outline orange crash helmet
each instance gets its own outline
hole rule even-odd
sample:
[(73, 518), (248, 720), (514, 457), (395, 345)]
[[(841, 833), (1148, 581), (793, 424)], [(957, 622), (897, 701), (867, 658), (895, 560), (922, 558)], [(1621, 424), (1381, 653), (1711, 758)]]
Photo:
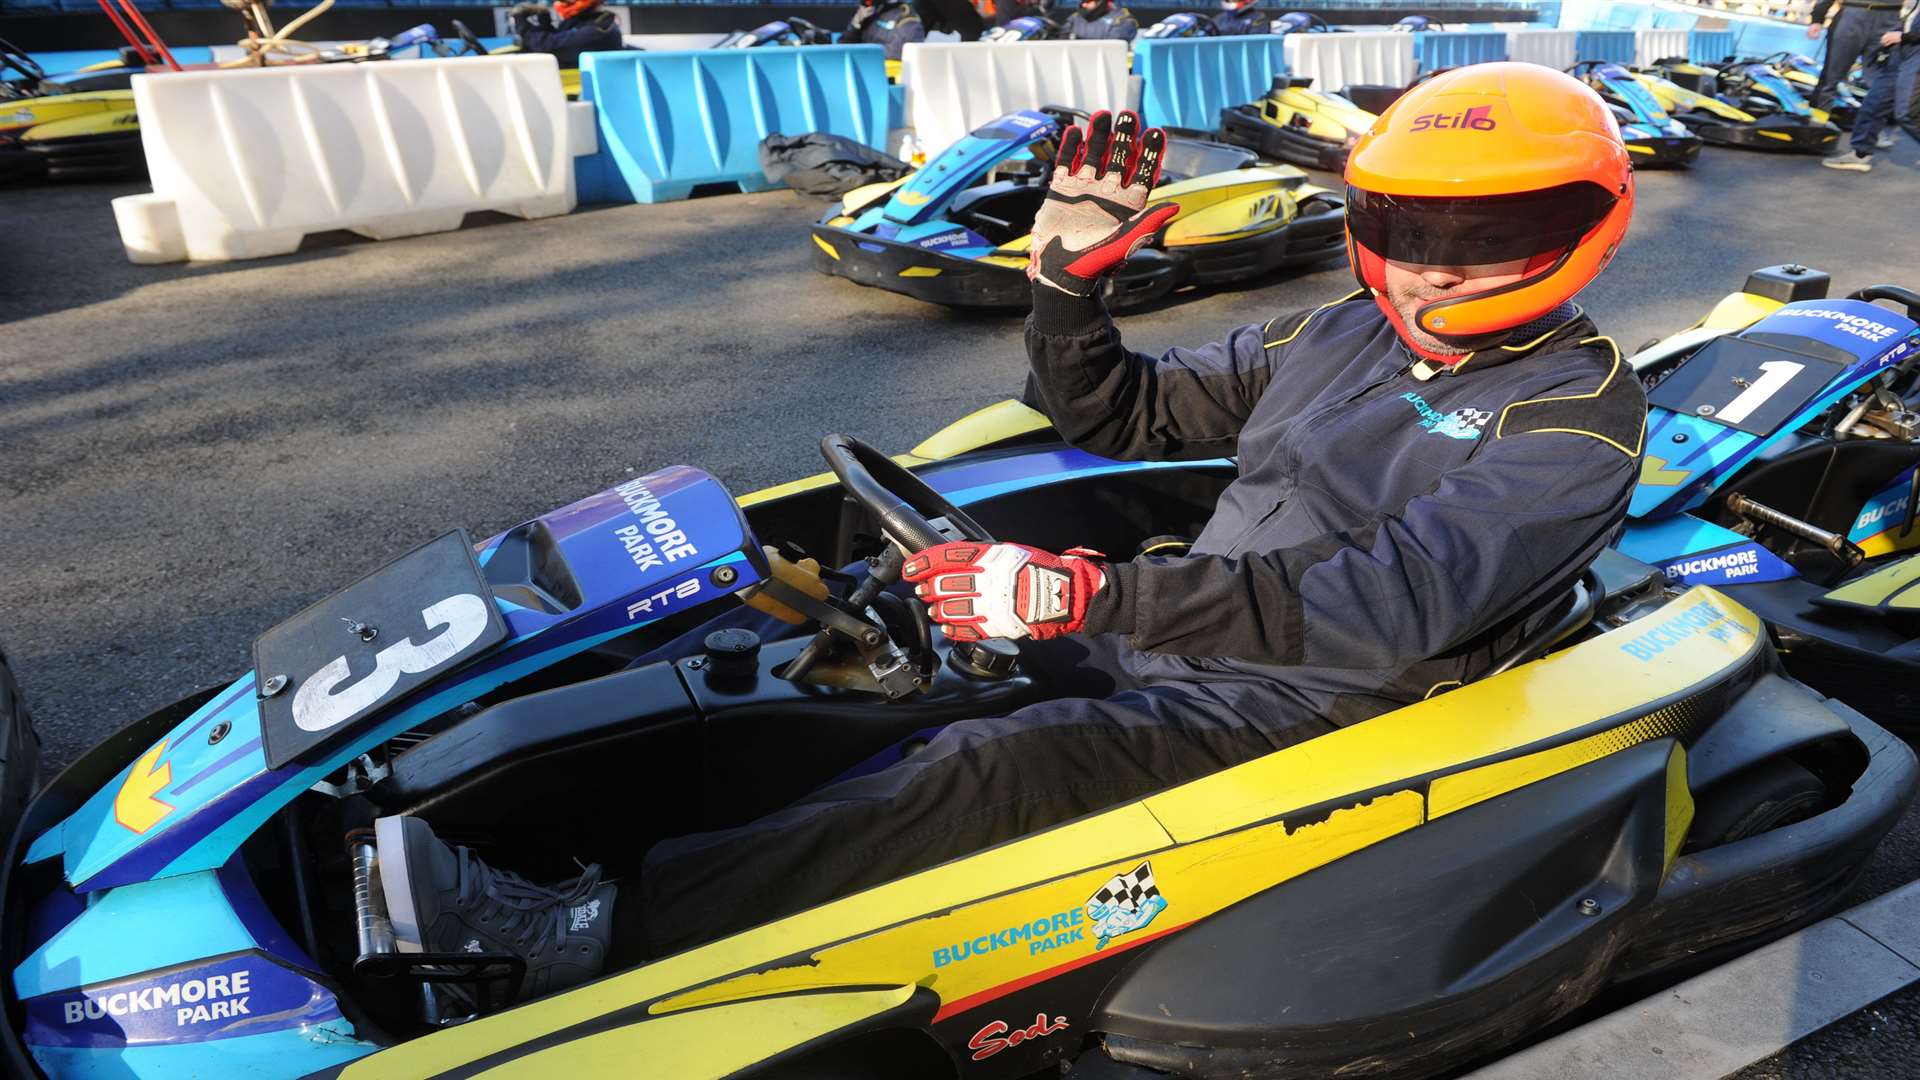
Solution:
[(1596, 92), (1566, 74), (1530, 63), (1506, 62), (1474, 65), (1444, 72), (1410, 89), (1390, 106), (1355, 144), (1346, 166), (1348, 255), (1356, 275), (1415, 353), (1441, 359), (1415, 345), (1385, 292), (1386, 261), (1460, 269), (1525, 261), (1520, 280), (1485, 292), (1429, 302), (1414, 313), (1418, 328), (1443, 341), (1468, 340), (1522, 326), (1552, 311), (1586, 286), (1610, 260), (1628, 228), (1634, 197), (1632, 170), (1614, 118)]

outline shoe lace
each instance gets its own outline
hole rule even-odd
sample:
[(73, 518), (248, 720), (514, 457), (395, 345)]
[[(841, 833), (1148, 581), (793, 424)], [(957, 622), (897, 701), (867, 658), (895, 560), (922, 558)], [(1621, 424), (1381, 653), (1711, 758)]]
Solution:
[(583, 902), (600, 885), (601, 869), (598, 863), (586, 866), (578, 877), (549, 886), (539, 886), (512, 872), (492, 868), (477, 858), (469, 848), (457, 848), (459, 867), (458, 903), (463, 908), (495, 917), (501, 933), (529, 952), (541, 951), (564, 936), (570, 908)]

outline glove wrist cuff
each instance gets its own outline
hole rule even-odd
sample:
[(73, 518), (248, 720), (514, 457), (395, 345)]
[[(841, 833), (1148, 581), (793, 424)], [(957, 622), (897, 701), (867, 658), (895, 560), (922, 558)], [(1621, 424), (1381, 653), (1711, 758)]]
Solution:
[(1133, 629), (1132, 603), (1135, 567), (1130, 563), (1096, 563), (1097, 570), (1103, 575), (1103, 583), (1092, 594), (1085, 608), (1083, 632), (1090, 634), (1115, 633), (1131, 633)]
[(1033, 308), (1029, 323), (1035, 332), (1052, 336), (1080, 336), (1100, 330), (1106, 326), (1108, 314), (1104, 303), (1098, 296), (1075, 296), (1036, 281), (1033, 286)]

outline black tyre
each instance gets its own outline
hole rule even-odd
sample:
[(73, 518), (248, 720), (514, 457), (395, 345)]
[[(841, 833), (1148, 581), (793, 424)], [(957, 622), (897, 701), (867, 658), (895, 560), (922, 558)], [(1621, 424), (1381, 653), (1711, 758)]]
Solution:
[(1740, 841), (1811, 817), (1825, 809), (1830, 797), (1824, 783), (1808, 769), (1791, 760), (1783, 758), (1769, 760), (1744, 771), (1733, 784), (1715, 786), (1728, 788), (1698, 802), (1688, 847), (1692, 849), (1712, 848)]
[(0, 654), (0, 842), (10, 837), (27, 802), (38, 788), (41, 752), (39, 740), (4, 654)]

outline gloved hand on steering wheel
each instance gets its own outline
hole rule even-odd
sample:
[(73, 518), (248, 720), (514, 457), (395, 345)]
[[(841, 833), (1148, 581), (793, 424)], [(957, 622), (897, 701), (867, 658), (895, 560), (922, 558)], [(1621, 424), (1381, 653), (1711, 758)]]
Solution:
[(931, 617), (953, 641), (975, 641), (984, 638), (1051, 638), (1083, 630), (1089, 603), (1106, 582), (1100, 553), (1078, 548), (1056, 555), (1020, 544), (963, 541), (936, 545), (908, 558), (903, 567), (903, 578), (916, 584), (916, 592), (927, 605)]
[(1091, 297), (1104, 276), (1114, 270), (1179, 212), (1177, 204), (1166, 203), (1146, 208), (1147, 199), (1159, 176), (1167, 136), (1159, 127), (1140, 132), (1139, 116), (1127, 110), (1115, 117), (1102, 110), (1093, 114), (1085, 130), (1071, 124), (1061, 137), (1053, 178), (1032, 230), (1028, 276), (1035, 282), (1078, 297)]

